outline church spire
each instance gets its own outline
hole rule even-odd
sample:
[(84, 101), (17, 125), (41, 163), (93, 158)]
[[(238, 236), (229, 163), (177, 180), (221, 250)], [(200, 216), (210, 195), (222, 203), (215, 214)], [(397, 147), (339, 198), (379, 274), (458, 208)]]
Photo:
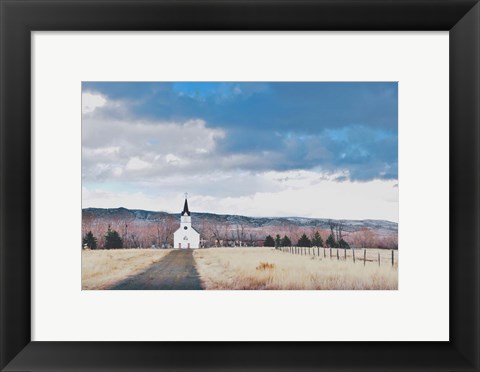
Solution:
[(190, 212), (188, 206), (187, 198), (187, 194), (185, 194), (185, 201), (183, 210), (181, 214), (183, 217), (186, 213), (186, 215), (190, 216)]

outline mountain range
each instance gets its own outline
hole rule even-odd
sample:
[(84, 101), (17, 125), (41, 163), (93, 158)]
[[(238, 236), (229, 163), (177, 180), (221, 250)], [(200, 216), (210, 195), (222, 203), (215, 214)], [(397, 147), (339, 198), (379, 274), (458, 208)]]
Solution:
[[(297, 217), (252, 217), (228, 214), (218, 214), (198, 212), (192, 213), (192, 222), (193, 226), (202, 222), (217, 224), (240, 225), (246, 228), (255, 229), (281, 227), (291, 227), (310, 228), (329, 229), (331, 224), (342, 224), (344, 231), (349, 232), (357, 231), (366, 228), (376, 232), (381, 235), (394, 233), (398, 233), (398, 223), (384, 220), (375, 220), (371, 219), (359, 220), (315, 218)], [(179, 219), (181, 213), (171, 213), (159, 211), (152, 211), (133, 209), (121, 208), (85, 208), (82, 210), (84, 218), (92, 218), (97, 220), (112, 221), (125, 221), (141, 223), (144, 222), (161, 222), (166, 220)]]

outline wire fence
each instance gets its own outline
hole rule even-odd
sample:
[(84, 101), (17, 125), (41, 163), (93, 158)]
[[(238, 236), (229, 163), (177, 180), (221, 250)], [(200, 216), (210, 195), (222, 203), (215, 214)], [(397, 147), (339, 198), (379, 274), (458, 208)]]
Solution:
[(396, 263), (398, 266), (398, 250), (377, 249), (371, 248), (337, 248), (315, 247), (303, 247), (291, 246), (289, 247), (277, 247), (276, 249), (283, 252), (295, 255), (318, 257), (335, 260), (351, 261), (354, 263), (363, 263), (364, 266), (368, 263), (376, 263), (378, 266), (391, 264), (392, 268)]

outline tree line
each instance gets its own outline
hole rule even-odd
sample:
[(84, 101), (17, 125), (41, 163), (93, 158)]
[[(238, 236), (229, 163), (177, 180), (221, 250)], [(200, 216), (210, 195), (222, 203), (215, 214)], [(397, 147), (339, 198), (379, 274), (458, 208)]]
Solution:
[[(386, 233), (381, 234), (366, 227), (353, 231), (344, 232), (344, 226), (335, 221), (330, 223), (326, 228), (322, 226), (302, 227), (291, 225), (272, 226), (259, 228), (249, 226), (239, 223), (217, 222), (203, 219), (194, 222), (194, 228), (199, 232), (204, 247), (225, 247), (286, 246), (298, 245), (307, 247), (311, 246), (341, 248), (351, 247), (368, 248), (385, 248), (394, 249), (398, 248), (398, 237), (396, 232)], [(97, 219), (85, 214), (82, 219), (82, 246), (93, 249), (130, 248), (173, 248), (173, 234), (179, 224), (176, 218), (170, 217), (165, 219), (145, 222), (117, 218)]]
[[(123, 240), (120, 236), (117, 231), (111, 229), (110, 224), (106, 233), (104, 237), (104, 243), (102, 248), (107, 249), (112, 249), (123, 248)], [(98, 242), (97, 238), (93, 234), (91, 230), (87, 232), (83, 238), (82, 243), (83, 248), (98, 249)]]
[[(334, 229), (332, 228), (331, 232), (325, 241), (325, 243), (319, 231), (317, 231), (309, 238), (305, 233), (297, 240), (296, 246), (303, 247), (314, 247), (345, 248), (349, 250), (350, 246), (340, 234), (334, 234)], [(292, 246), (292, 241), (286, 234), (282, 239), (278, 233), (274, 239), (270, 234), (266, 237), (264, 242), (264, 246), (269, 247), (288, 247)]]

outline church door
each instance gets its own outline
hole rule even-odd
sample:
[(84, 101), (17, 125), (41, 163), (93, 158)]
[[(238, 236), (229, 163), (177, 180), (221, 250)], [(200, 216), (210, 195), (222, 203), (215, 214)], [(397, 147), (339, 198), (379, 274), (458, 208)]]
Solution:
[(181, 247), (181, 243), (179, 243), (179, 248), (178, 246), (179, 250)]
[(190, 249), (190, 243), (188, 243), (188, 247), (186, 248)]

